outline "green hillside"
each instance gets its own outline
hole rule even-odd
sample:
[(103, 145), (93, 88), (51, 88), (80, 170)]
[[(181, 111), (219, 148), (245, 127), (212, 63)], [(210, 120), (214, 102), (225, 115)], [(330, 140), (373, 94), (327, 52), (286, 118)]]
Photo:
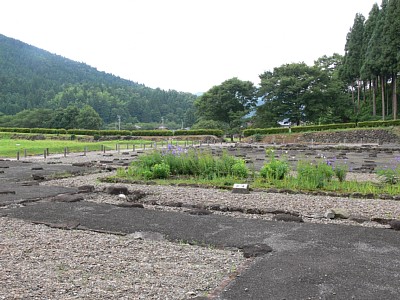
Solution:
[[(54, 118), (58, 114), (64, 115), (69, 112), (82, 109), (88, 105), (94, 109), (101, 118), (104, 124), (115, 123), (119, 114), (123, 125), (141, 122), (146, 123), (152, 122), (159, 123), (162, 117), (166, 122), (179, 124), (179, 127), (184, 121), (184, 126), (190, 126), (194, 122), (193, 115), (193, 104), (196, 96), (189, 93), (178, 92), (173, 90), (166, 91), (159, 89), (152, 89), (145, 86), (98, 70), (83, 63), (73, 61), (0, 34), (0, 126), (8, 126), (61, 127), (60, 117)], [(46, 118), (32, 117), (29, 124), (21, 124), (21, 116), (37, 115), (47, 116)], [(37, 119), (40, 124), (32, 124), (32, 119)], [(18, 113), (20, 117), (14, 117)]]

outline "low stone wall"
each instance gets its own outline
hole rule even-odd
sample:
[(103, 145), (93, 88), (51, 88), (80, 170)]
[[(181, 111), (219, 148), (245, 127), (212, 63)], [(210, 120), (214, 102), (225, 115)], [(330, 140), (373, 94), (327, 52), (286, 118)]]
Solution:
[(361, 143), (392, 144), (396, 144), (400, 142), (400, 140), (398, 136), (385, 129), (361, 129), (357, 130), (348, 131), (326, 132), (319, 132), (307, 133), (303, 134), (302, 140), (305, 142), (330, 143), (347, 143), (354, 144)]
[[(313, 143), (324, 144), (337, 144), (341, 143), (356, 144), (400, 144), (400, 137), (393, 133), (388, 129), (357, 129), (353, 130), (324, 132), (314, 132), (302, 133), (282, 134), (266, 135), (263, 139), (262, 143), (274, 143), (278, 144), (297, 143), (305, 143), (309, 144)], [(249, 142), (253, 142), (250, 139)]]

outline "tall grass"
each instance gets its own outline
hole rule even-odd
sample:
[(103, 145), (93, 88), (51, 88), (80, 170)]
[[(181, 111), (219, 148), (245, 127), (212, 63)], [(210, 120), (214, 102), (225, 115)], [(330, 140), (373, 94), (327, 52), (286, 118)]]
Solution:
[(191, 149), (189, 150), (169, 145), (167, 149), (162, 151), (156, 151), (140, 156), (137, 161), (133, 162), (131, 167), (126, 171), (125, 176), (145, 178), (151, 173), (153, 173), (153, 178), (158, 178), (154, 172), (155, 165), (165, 164), (169, 169), (171, 176), (193, 176), (197, 178), (212, 180), (217, 178), (228, 177), (246, 178), (248, 174), (248, 169), (243, 160), (235, 158), (224, 151), (221, 156), (214, 156), (208, 151)]
[[(174, 147), (170, 147), (162, 152), (153, 152), (142, 156), (126, 170), (119, 169), (118, 176), (146, 179), (150, 178), (155, 179), (154, 170), (155, 164), (158, 173), (175, 175), (163, 183), (171, 179), (175, 183), (191, 183), (224, 187), (231, 186), (237, 178), (252, 179), (252, 188), (267, 188), (274, 187), (280, 189), (289, 189), (295, 191), (322, 191), (346, 194), (359, 193), (365, 195), (400, 195), (400, 184), (394, 184), (393, 180), (384, 180), (380, 183), (349, 181), (345, 180), (348, 169), (346, 163), (339, 164), (334, 161), (328, 161), (313, 163), (306, 161), (300, 161), (297, 166), (297, 175), (294, 173), (290, 174), (284, 157), (279, 159), (266, 152), (270, 157), (269, 161), (265, 164), (259, 173), (255, 172), (249, 177), (249, 171), (244, 160), (236, 158), (225, 153), (218, 157), (213, 157), (210, 152), (198, 150), (187, 150)], [(162, 172), (158, 170), (164, 166)]]
[(266, 151), (266, 153), (269, 158), (268, 162), (264, 164), (260, 171), (260, 175), (264, 178), (270, 180), (283, 180), (288, 174), (290, 170), (289, 166), (286, 160), (284, 160), (276, 159), (273, 150), (270, 149)]
[(302, 161), (298, 163), (297, 170), (297, 180), (305, 185), (308, 189), (315, 189), (322, 188), (329, 182), (330, 182), (334, 174), (332, 167), (328, 164), (324, 162), (320, 162), (316, 164), (309, 162)]

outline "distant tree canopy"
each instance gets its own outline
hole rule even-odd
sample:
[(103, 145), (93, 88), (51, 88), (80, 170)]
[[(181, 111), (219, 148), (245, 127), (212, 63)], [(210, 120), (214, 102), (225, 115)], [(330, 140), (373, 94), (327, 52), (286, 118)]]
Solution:
[(0, 127), (10, 127), (33, 128), (57, 128), (71, 129), (73, 128), (98, 130), (102, 127), (103, 121), (95, 110), (91, 106), (87, 105), (80, 109), (74, 106), (69, 106), (65, 108), (60, 108), (56, 110), (48, 109), (34, 109), (21, 111), (14, 116), (0, 116)]
[(253, 83), (249, 81), (242, 81), (237, 78), (233, 78), (223, 82), (219, 85), (213, 87), (196, 100), (195, 105), (197, 109), (197, 113), (199, 120), (198, 125), (203, 124), (203, 126), (211, 124), (218, 125), (230, 131), (237, 131), (237, 128), (243, 123), (242, 119), (255, 105), (257, 101), (256, 95), (257, 91)]
[(283, 65), (260, 75), (261, 82), (259, 90), (259, 95), (264, 103), (257, 107), (257, 111), (254, 120), (256, 127), (273, 127), (278, 125), (278, 121), (286, 120), (294, 125), (299, 125), (303, 122), (316, 123), (327, 123), (344, 122), (348, 121), (351, 110), (351, 103), (347, 100), (344, 83), (338, 77), (337, 67), (341, 61), (340, 55), (336, 54), (331, 57), (324, 56), (315, 62), (314, 66), (309, 66), (304, 63), (295, 63)]
[(324, 56), (318, 59), (312, 67), (302, 63), (286, 64), (260, 75), (261, 81), (259, 91), (259, 95), (263, 101), (262, 105), (258, 106), (253, 121), (255, 127), (261, 127), (278, 126), (279, 121), (287, 120), (292, 124), (309, 123), (318, 124), (354, 121), (377, 120), (380, 113), (381, 119), (390, 118), (397, 119), (398, 111), (397, 106), (398, 82), (397, 78), (400, 72), (400, 0), (383, 0), (380, 7), (376, 4), (372, 7), (367, 20), (362, 14), (356, 14), (353, 25), (346, 37), (345, 53), (343, 57), (337, 54), (330, 57)]
[[(146, 123), (160, 123), (162, 117), (169, 123), (179, 124), (179, 129), (183, 122), (185, 127), (191, 126), (195, 121), (193, 117), (194, 102), (197, 97), (192, 94), (170, 90), (152, 89), (144, 86), (97, 70), (82, 63), (78, 63), (31, 46), (16, 40), (0, 35), (0, 111), (3, 115), (1, 122), (16, 126), (19, 121), (11, 117), (22, 111), (38, 109), (50, 109), (55, 111), (69, 107), (75, 107), (79, 111), (88, 106), (92, 107), (99, 116), (104, 124), (115, 123), (119, 114), (124, 124), (141, 122)], [(64, 126), (69, 127), (77, 125), (73, 124), (66, 125), (64, 121)], [(6, 115), (12, 118), (4, 119)]]

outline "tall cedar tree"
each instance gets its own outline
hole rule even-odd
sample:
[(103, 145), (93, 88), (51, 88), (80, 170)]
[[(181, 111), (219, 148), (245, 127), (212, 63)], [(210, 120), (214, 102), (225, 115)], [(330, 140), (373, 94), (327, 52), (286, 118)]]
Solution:
[(379, 78), (380, 83), (381, 87), (381, 100), (382, 120), (385, 120), (386, 115), (385, 98), (386, 73), (383, 67), (383, 49), (385, 46), (383, 34), (383, 28), (385, 23), (386, 9), (389, 0), (383, 0), (377, 17), (372, 35), (368, 42), (368, 46), (366, 50), (364, 64), (365, 68), (370, 70), (371, 74)]
[(356, 14), (353, 25), (350, 30), (347, 36), (347, 41), (345, 46), (344, 69), (346, 79), (348, 79), (351, 86), (352, 96), (353, 102), (355, 102), (354, 97), (354, 86), (357, 86), (357, 112), (359, 112), (360, 108), (361, 73), (360, 73), (363, 62), (363, 49), (364, 27), (365, 17), (361, 14)]
[(391, 78), (392, 92), (392, 109), (393, 119), (396, 120), (397, 118), (397, 91), (396, 87), (397, 81), (397, 75), (400, 70), (400, 0), (390, 0), (387, 7), (387, 13), (384, 24), (383, 29), (384, 44), (385, 46), (383, 49), (384, 67), (388, 74)]
[(379, 74), (376, 68), (374, 70), (373, 66), (375, 62), (368, 55), (368, 51), (374, 46), (371, 42), (372, 38), (379, 16), (379, 6), (375, 3), (370, 11), (369, 16), (365, 23), (364, 31), (363, 44), (363, 64), (361, 70), (361, 77), (363, 81), (369, 80), (370, 84), (370, 88), (372, 88), (372, 116), (375, 117), (376, 115), (376, 94), (377, 78)]

